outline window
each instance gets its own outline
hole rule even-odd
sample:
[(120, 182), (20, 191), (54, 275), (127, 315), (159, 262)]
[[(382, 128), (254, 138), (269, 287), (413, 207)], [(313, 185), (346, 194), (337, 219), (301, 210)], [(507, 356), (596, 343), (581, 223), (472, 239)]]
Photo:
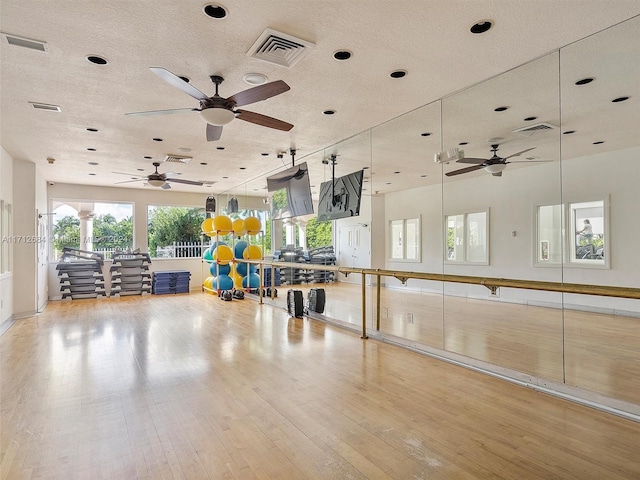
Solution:
[(391, 260), (399, 260), (419, 262), (421, 259), (420, 218), (412, 218), (410, 219), (392, 220), (390, 223), (390, 242), (391, 246), (390, 251)]
[(133, 205), (128, 203), (113, 203), (53, 200), (52, 205), (52, 257), (56, 262), (62, 253), (63, 247), (68, 247), (102, 253), (106, 259), (111, 258), (111, 254), (116, 251), (124, 251), (133, 248)]
[(488, 246), (488, 211), (477, 212), (445, 216), (445, 225), (447, 252), (446, 262), (451, 263), (458, 263), (481, 264), (485, 265), (489, 263)]
[(570, 263), (588, 265), (599, 265), (608, 266), (607, 259), (607, 219), (605, 215), (605, 200), (569, 204), (569, 219), (571, 223), (569, 228), (570, 240), (569, 257)]
[(536, 229), (537, 235), (535, 259), (536, 265), (558, 265), (562, 263), (562, 235), (563, 213), (562, 205), (546, 205), (537, 207), (537, 216)]
[(184, 258), (201, 257), (202, 251), (201, 225), (205, 218), (205, 213), (202, 208), (194, 207), (156, 206), (149, 205), (148, 210), (148, 243), (150, 256), (156, 258)]

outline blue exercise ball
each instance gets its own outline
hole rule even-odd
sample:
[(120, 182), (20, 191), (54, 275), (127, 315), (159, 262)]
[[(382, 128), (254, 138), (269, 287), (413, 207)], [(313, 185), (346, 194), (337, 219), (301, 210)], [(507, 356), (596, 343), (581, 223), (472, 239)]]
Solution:
[(221, 241), (217, 242), (215, 241), (211, 243), (208, 249), (212, 256), (215, 249), (218, 245), (226, 245), (228, 244), (223, 241)]
[(210, 271), (211, 275), (215, 276), (218, 275), (229, 275), (231, 270), (231, 266), (228, 264), (224, 265), (220, 264), (216, 264), (215, 262), (210, 265)]
[(220, 275), (215, 277), (212, 283), (214, 289), (221, 290), (233, 290), (233, 281), (229, 275)]
[(234, 248), (234, 257), (238, 259), (242, 259), (243, 257), (244, 250), (246, 249), (248, 245), (246, 241), (240, 240), (235, 243)]
[(260, 279), (259, 275), (254, 273), (244, 277), (242, 283), (244, 288), (259, 288), (260, 286)]
[(239, 262), (237, 263), (236, 264), (236, 271), (240, 276), (244, 277), (247, 275), (248, 271), (248, 264), (243, 262)]

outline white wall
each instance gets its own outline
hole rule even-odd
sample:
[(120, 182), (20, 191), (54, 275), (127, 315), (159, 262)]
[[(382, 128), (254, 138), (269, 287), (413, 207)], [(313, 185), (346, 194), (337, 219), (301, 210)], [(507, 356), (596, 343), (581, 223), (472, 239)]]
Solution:
[[(4, 148), (0, 147), (0, 199), (13, 206), (13, 160), (10, 155), (6, 152)], [(13, 311), (13, 272), (8, 272), (0, 275), (0, 324), (11, 318)], [(11, 242), (8, 248), (12, 248)]]
[[(640, 202), (640, 148), (563, 161), (562, 166), (557, 162), (506, 170), (500, 179), (488, 174), (444, 182), (444, 190), (438, 185), (385, 195), (385, 214), (387, 223), (394, 219), (422, 216), (422, 259), (421, 263), (386, 262), (386, 268), (451, 274), (617, 286), (640, 287), (640, 257), (637, 240), (640, 236), (639, 206)], [(609, 269), (580, 267), (568, 264), (551, 267), (534, 266), (535, 206), (603, 199), (606, 194), (610, 197), (610, 226), (609, 237), (611, 256)], [(453, 265), (444, 263), (444, 215), (478, 211), (490, 208), (490, 265)], [(581, 303), (610, 308), (621, 308), (626, 311), (639, 311), (639, 301), (582, 296)], [(555, 304), (559, 295), (504, 288), (502, 299), (516, 301), (545, 300)], [(447, 286), (447, 293), (488, 297), (485, 287), (456, 284)], [(389, 258), (388, 239), (385, 254)], [(393, 286), (394, 278), (387, 282)], [(421, 284), (413, 280), (413, 285)]]

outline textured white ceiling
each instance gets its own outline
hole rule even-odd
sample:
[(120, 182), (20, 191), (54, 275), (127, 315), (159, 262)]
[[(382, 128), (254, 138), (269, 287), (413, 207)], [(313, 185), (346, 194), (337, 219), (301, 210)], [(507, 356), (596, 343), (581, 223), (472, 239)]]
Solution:
[[(557, 122), (558, 55), (542, 58), (524, 69), (445, 99), (442, 106), (428, 103), (509, 70), (640, 13), (638, 0), (593, 0), (520, 2), (512, 0), (420, 0), (292, 1), (240, 0), (225, 2), (230, 15), (219, 21), (204, 15), (202, 1), (88, 0), (46, 2), (31, 0), (2, 0), (0, 22), (2, 32), (47, 42), (47, 54), (1, 43), (1, 143), (15, 159), (36, 162), (48, 181), (108, 186), (128, 178), (111, 172), (152, 173), (151, 163), (187, 148), (194, 159), (189, 165), (163, 164), (159, 170), (180, 173), (184, 179), (216, 181), (211, 188), (173, 184), (174, 190), (212, 193), (235, 192), (264, 195), (264, 175), (291, 163), (289, 154), (278, 160), (277, 153), (297, 148), (297, 159), (309, 161), (312, 184), (317, 186), (331, 174), (320, 162), (327, 153), (339, 154), (338, 175), (369, 165), (373, 145), (372, 192), (422, 185), (440, 178), (441, 167), (433, 164), (433, 153), (467, 140), (466, 156), (489, 156), (487, 139), (523, 126), (523, 115), (540, 115), (540, 121)], [(215, 90), (208, 76), (215, 74), (226, 78), (219, 91), (224, 98), (251, 87), (241, 80), (246, 73), (257, 72), (288, 83), (292, 90), (263, 102), (243, 107), (296, 125), (290, 132), (273, 130), (237, 120), (225, 127), (220, 142), (205, 141), (205, 123), (197, 113), (136, 117), (123, 115), (128, 112), (199, 106), (196, 101), (160, 79), (148, 69), (155, 65), (190, 78), (192, 84), (210, 96)], [(267, 27), (315, 43), (310, 53), (291, 69), (247, 57), (246, 52)], [(588, 49), (576, 47), (567, 64), (579, 75), (612, 79), (614, 67), (635, 68), (613, 57), (611, 65), (590, 61)], [(520, 136), (507, 135), (500, 153), (509, 154), (529, 146)], [(536, 157), (558, 159), (556, 141), (546, 151), (544, 138), (535, 141)], [(484, 18), (495, 22), (494, 28), (482, 36), (469, 33), (470, 25)], [(502, 105), (514, 107), (495, 119), (472, 114)], [(29, 101), (60, 105), (62, 113), (34, 110)], [(628, 85), (608, 85), (602, 97), (628, 93)], [(341, 48), (354, 52), (351, 60), (339, 62), (332, 55)], [(338, 142), (377, 125), (374, 133), (331, 147)], [(110, 62), (104, 66), (90, 64), (86, 55), (101, 55)], [(591, 46), (616, 52), (619, 39)], [(404, 68), (409, 74), (403, 79), (390, 79), (389, 72)], [(637, 104), (627, 108), (627, 120), (637, 120)], [(423, 105), (428, 106), (395, 120), (390, 120)], [(584, 116), (584, 108), (576, 106), (575, 117)], [(140, 188), (141, 183), (126, 183), (123, 188)], [(336, 110), (335, 116), (322, 115), (327, 108)], [(579, 127), (598, 130), (593, 122)], [(446, 136), (439, 131), (441, 114)], [(628, 32), (631, 41), (638, 41), (632, 30)]]

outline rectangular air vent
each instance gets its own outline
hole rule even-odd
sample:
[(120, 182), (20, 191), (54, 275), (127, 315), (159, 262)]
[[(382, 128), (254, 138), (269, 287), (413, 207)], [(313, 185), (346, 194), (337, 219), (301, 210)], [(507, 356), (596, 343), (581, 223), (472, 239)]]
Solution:
[(248, 56), (279, 65), (287, 67), (291, 67), (308, 54), (315, 44), (290, 35), (267, 28), (251, 47), (247, 53)]
[(513, 130), (513, 132), (521, 135), (530, 136), (552, 130), (556, 129), (559, 127), (548, 123), (543, 122)]
[(167, 154), (164, 160), (165, 163), (178, 163), (187, 164), (191, 161), (193, 157), (180, 155), (177, 155)]
[(2, 37), (11, 45), (27, 48), (43, 52), (47, 52), (47, 46), (46, 42), (15, 36), (10, 34), (2, 33)]
[(58, 112), (61, 112), (61, 107), (57, 105), (46, 104), (37, 102), (29, 102), (32, 106), (35, 109), (39, 109)]

